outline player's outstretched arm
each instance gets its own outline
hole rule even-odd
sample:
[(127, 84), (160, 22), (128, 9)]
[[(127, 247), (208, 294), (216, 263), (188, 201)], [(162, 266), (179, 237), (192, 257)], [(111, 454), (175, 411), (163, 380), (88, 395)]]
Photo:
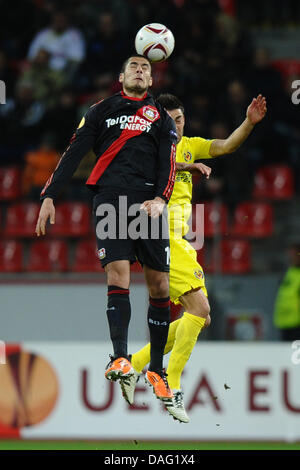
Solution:
[(255, 125), (261, 121), (265, 116), (267, 110), (265, 97), (260, 94), (256, 97), (258, 98), (254, 98), (250, 104), (247, 109), (246, 118), (240, 126), (226, 139), (216, 139), (212, 141), (210, 148), (209, 153), (211, 157), (215, 157), (226, 154), (231, 153), (237, 150), (240, 146), (247, 138), (252, 131)]
[(50, 224), (54, 224), (55, 222), (55, 209), (52, 198), (45, 198), (43, 201), (39, 214), (38, 220), (36, 226), (36, 232), (37, 236), (44, 235), (45, 235), (46, 231), (46, 224), (49, 218), (50, 218)]

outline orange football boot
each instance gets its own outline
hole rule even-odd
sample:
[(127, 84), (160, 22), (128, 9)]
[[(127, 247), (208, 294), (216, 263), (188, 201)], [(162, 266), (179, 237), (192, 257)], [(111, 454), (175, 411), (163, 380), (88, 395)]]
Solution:
[(111, 360), (109, 364), (107, 365), (105, 373), (105, 377), (109, 380), (115, 381), (124, 377), (128, 377), (134, 374), (134, 370), (129, 360), (123, 357), (121, 357), (114, 359), (111, 355)]
[(148, 370), (146, 373), (145, 378), (146, 383), (153, 387), (153, 391), (157, 398), (161, 399), (164, 403), (167, 406), (172, 404), (173, 393), (168, 384), (165, 372), (163, 370), (161, 376), (157, 373)]

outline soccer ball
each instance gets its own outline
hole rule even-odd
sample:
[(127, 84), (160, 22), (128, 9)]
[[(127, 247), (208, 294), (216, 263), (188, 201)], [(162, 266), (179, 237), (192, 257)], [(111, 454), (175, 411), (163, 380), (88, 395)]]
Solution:
[(144, 26), (139, 30), (136, 36), (135, 41), (135, 46), (137, 53), (143, 55), (148, 58), (152, 62), (160, 62), (166, 60), (171, 54), (174, 48), (175, 42), (174, 37), (172, 33), (167, 27), (162, 24), (158, 23), (152, 23)]

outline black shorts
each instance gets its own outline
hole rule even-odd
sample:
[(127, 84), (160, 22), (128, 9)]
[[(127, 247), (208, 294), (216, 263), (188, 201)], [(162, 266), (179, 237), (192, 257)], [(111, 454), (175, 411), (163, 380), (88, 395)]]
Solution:
[(149, 200), (155, 197), (151, 194), (142, 192), (138, 192), (121, 196), (115, 192), (103, 192), (98, 193), (94, 198), (93, 209), (99, 258), (103, 268), (112, 261), (123, 260), (129, 260), (131, 264), (138, 260), (142, 266), (145, 265), (155, 270), (162, 272), (169, 272), (170, 249), (169, 240), (169, 233), (167, 211), (166, 206), (163, 215), (156, 219), (151, 218), (143, 211), (139, 211), (139, 207), (145, 200)]

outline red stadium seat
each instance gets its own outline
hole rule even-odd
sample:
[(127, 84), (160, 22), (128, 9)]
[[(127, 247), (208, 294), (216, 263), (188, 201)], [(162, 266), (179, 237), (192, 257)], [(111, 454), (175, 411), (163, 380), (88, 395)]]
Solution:
[(40, 240), (32, 243), (29, 252), (29, 260), (27, 268), (28, 271), (37, 272), (49, 272), (66, 271), (68, 268), (68, 252), (67, 245), (64, 241), (54, 240)]
[(59, 236), (68, 237), (81, 237), (89, 235), (91, 231), (91, 208), (87, 204), (79, 202), (73, 202), (67, 203), (68, 202), (57, 205), (56, 209), (55, 224), (49, 227), (49, 235), (57, 237)]
[(235, 210), (233, 227), (231, 231), (231, 235), (239, 236), (254, 237), (261, 238), (270, 236), (273, 231), (273, 209), (271, 205), (267, 203), (246, 202), (238, 205)]
[(14, 200), (20, 196), (21, 184), (21, 173), (19, 168), (13, 167), (8, 167), (4, 168), (0, 168), (0, 200), (5, 201)]
[(22, 271), (23, 265), (22, 261), (23, 253), (23, 248), (21, 243), (17, 241), (12, 241), (8, 240), (6, 241), (0, 242), (0, 272), (18, 272)]
[(255, 176), (254, 180), (253, 197), (256, 198), (279, 200), (291, 199), (294, 194), (294, 179), (292, 171), (290, 167), (283, 165), (271, 165), (260, 168)]
[(215, 235), (220, 234), (225, 235), (228, 231), (228, 211), (226, 205), (222, 203), (210, 202), (204, 202), (204, 237), (212, 237)]
[(221, 272), (229, 274), (241, 274), (250, 272), (251, 268), (251, 251), (250, 242), (243, 240), (222, 240), (221, 244), (214, 247), (212, 254), (212, 259), (208, 269), (208, 271), (213, 272), (220, 270)]
[(40, 207), (40, 203), (31, 203), (30, 202), (26, 203), (14, 204), (8, 207), (6, 217), (6, 221), (4, 231), (4, 235), (7, 237), (31, 237), (35, 235), (35, 229)]
[(79, 272), (103, 272), (104, 270), (101, 265), (97, 252), (96, 240), (86, 240), (84, 241), (80, 241), (77, 245), (75, 251), (75, 259), (74, 263), (72, 267), (72, 271)]

